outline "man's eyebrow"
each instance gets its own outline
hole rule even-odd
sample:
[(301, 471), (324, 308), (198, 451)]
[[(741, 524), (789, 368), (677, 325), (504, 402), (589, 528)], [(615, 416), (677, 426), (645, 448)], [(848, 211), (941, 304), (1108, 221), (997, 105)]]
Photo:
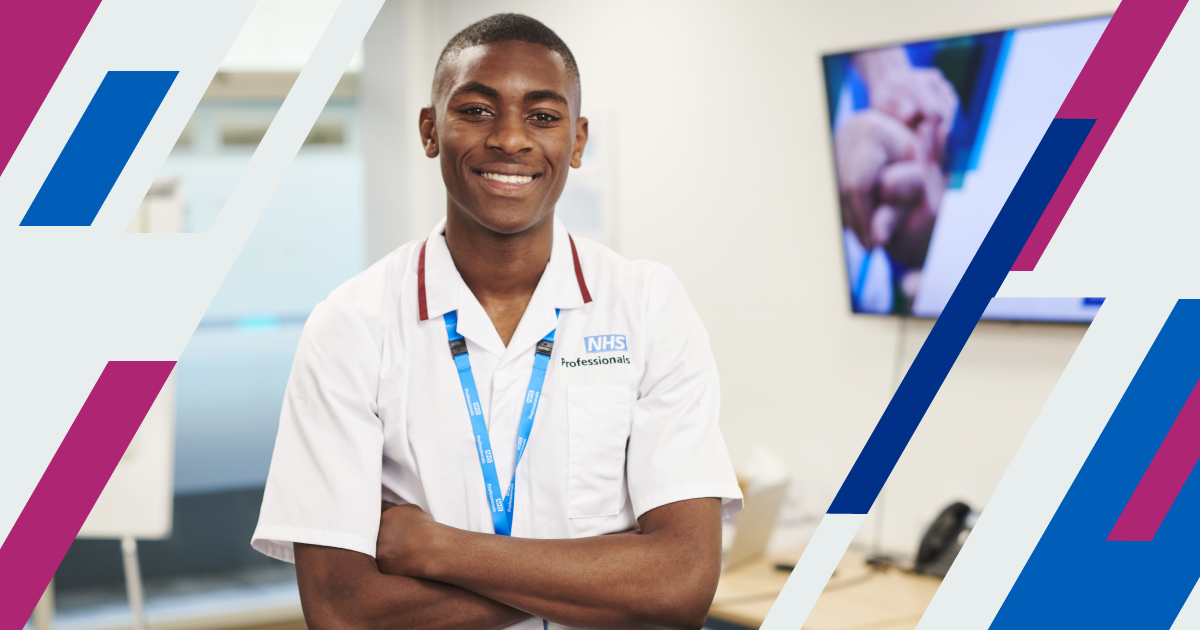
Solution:
[(569, 104), (566, 98), (557, 92), (552, 90), (537, 90), (526, 93), (524, 100), (530, 102), (544, 100), (550, 100), (559, 102), (565, 105)]
[(463, 94), (473, 93), (478, 94), (492, 98), (499, 98), (499, 93), (496, 89), (476, 81), (471, 81), (457, 88), (451, 96), (457, 96)]

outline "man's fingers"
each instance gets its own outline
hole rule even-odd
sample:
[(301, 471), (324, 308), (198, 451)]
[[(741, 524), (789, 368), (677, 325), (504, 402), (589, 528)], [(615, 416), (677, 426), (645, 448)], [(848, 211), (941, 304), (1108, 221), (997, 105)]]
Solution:
[(916, 157), (917, 139), (912, 129), (891, 116), (875, 109), (869, 109), (858, 113), (835, 131), (834, 141), (839, 173), (843, 185), (873, 185), (879, 169), (888, 163)]
[(870, 228), (871, 207), (872, 201), (869, 190), (843, 190), (842, 199), (843, 221), (845, 226), (852, 230), (864, 247), (869, 249), (871, 245)]
[(888, 163), (904, 160), (914, 159), (917, 155), (917, 139), (912, 129), (895, 119), (882, 113), (877, 113), (872, 120), (876, 137), (886, 152)]
[(891, 94), (882, 105), (881, 109), (906, 125), (910, 125), (913, 121), (921, 112), (920, 108), (916, 106), (913, 99), (907, 94), (901, 92)]
[(880, 199), (884, 202), (900, 206), (910, 206), (920, 201), (924, 194), (925, 179), (922, 166), (916, 160), (911, 160), (892, 163), (882, 169), (879, 180)]
[[(945, 78), (941, 71), (935, 68), (930, 68), (922, 71), (920, 78), (922, 85), (922, 91), (926, 96), (929, 108), (936, 112), (936, 122), (939, 143), (944, 144), (952, 126), (959, 106), (959, 99), (952, 85)], [(938, 146), (939, 154), (942, 147)]]
[(871, 224), (871, 233), (872, 247), (876, 245), (886, 245), (891, 239), (894, 231), (901, 217), (901, 213), (895, 208), (885, 204), (878, 207), (872, 217)]
[(915, 75), (912, 79), (912, 92), (915, 98), (919, 101), (922, 112), (929, 117), (935, 117), (940, 120), (945, 120), (953, 117), (958, 104), (957, 96), (952, 87), (938, 68), (922, 68), (914, 71)]
[(944, 77), (939, 70), (933, 80), (934, 85), (933, 88), (935, 92), (940, 98), (942, 110), (946, 114), (948, 118), (952, 119), (959, 105), (959, 99), (953, 87)]
[[(877, 239), (873, 235), (873, 218), (880, 200), (881, 173), (885, 172), (892, 164), (915, 160), (923, 153), (919, 145), (920, 141), (914, 131), (889, 115), (877, 110), (871, 109), (859, 113), (835, 130), (834, 142), (844, 222), (856, 235), (865, 248), (869, 249)], [(898, 182), (886, 189), (895, 196), (907, 197), (919, 196), (920, 182), (908, 184), (908, 179), (897, 174)], [(895, 203), (900, 206), (905, 205), (902, 200)]]

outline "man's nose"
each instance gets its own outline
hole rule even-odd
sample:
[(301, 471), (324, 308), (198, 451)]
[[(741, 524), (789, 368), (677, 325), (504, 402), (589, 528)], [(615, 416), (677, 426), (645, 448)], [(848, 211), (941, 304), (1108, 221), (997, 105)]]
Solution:
[(492, 133), (488, 139), (488, 147), (498, 149), (509, 155), (513, 155), (523, 152), (532, 150), (533, 146), (524, 121), (520, 115), (499, 116)]

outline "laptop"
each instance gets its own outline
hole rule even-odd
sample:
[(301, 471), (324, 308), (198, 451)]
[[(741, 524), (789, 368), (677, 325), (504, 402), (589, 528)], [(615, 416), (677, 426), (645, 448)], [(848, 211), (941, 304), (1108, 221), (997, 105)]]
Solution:
[(723, 559), (723, 570), (763, 554), (775, 525), (779, 511), (786, 496), (787, 480), (760, 489), (754, 493), (745, 495), (743, 509), (733, 518), (736, 529), (732, 544)]

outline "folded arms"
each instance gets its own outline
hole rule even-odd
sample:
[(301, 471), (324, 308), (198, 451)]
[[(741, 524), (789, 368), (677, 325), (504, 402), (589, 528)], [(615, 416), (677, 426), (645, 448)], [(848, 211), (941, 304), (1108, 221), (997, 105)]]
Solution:
[(459, 629), (505, 628), (532, 616), (576, 628), (701, 628), (715, 590), (720, 567), (721, 500), (705, 497), (668, 504), (646, 512), (639, 520), (640, 530), (614, 535), (562, 540), (523, 539), (469, 532), (436, 523), (415, 506), (390, 507), (383, 512), (376, 559), (354, 551), (296, 543), (295, 558), (305, 616), (311, 630), (434, 628)]

